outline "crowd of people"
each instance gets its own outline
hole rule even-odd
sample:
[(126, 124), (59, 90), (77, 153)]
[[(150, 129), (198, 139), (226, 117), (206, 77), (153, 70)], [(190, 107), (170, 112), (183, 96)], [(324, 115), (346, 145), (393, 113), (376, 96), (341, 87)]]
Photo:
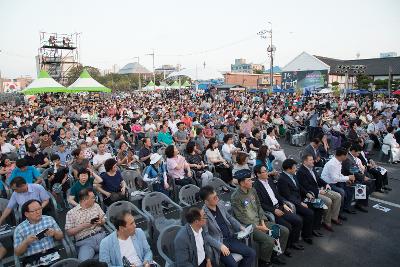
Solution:
[[(315, 238), (323, 237), (322, 228), (330, 232), (347, 221), (346, 215), (358, 212), (368, 212), (368, 197), (374, 192), (386, 193), (390, 191), (387, 170), (370, 158), (374, 154), (379, 154), (383, 160), (395, 164), (400, 162), (400, 107), (397, 99), (360, 97), (341, 98), (332, 96), (258, 95), (241, 92), (224, 94), (200, 94), (185, 92), (166, 92), (159, 95), (140, 93), (122, 96), (116, 94), (94, 97), (45, 95), (20, 105), (7, 104), (0, 107), (0, 122), (1, 168), (0, 195), (8, 203), (1, 212), (0, 225), (7, 223), (15, 226), (13, 248), (0, 245), (0, 258), (12, 250), (25, 264), (31, 264), (43, 256), (56, 251), (56, 242), (68, 235), (73, 241), (80, 261), (93, 262), (94, 257), (111, 266), (157, 266), (153, 258), (155, 240), (148, 240), (142, 230), (135, 225), (135, 216), (126, 210), (111, 218), (105, 217), (108, 205), (121, 200), (131, 201), (132, 190), (123, 176), (124, 170), (137, 171), (140, 177), (134, 190), (149, 189), (162, 193), (174, 200), (180, 187), (192, 184), (200, 188), (197, 196), (204, 206), (193, 206), (185, 212), (185, 223), (175, 237), (176, 267), (197, 266), (249, 266), (257, 261), (259, 266), (285, 265), (285, 257), (295, 256), (291, 251), (308, 249)], [(230, 197), (231, 209), (220, 203), (218, 190), (207, 184), (216, 177), (220, 178), (233, 193)], [(283, 144), (304, 137), (306, 144), (298, 155), (286, 155)], [(254, 244), (247, 244), (237, 239), (237, 233), (245, 230), (251, 224)], [(65, 217), (65, 226), (51, 216), (51, 208)], [(355, 199), (355, 188), (361, 188), (364, 197)], [(107, 218), (112, 224), (114, 231), (107, 232)], [(233, 254), (241, 254), (241, 261), (237, 262)], [(57, 205), (51, 207), (53, 197)]]

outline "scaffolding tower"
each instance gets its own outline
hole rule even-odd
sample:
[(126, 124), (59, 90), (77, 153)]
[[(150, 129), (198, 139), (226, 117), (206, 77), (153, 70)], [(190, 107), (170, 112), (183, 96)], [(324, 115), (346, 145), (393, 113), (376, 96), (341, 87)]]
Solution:
[(40, 46), (37, 58), (37, 69), (38, 73), (42, 70), (46, 70), (50, 76), (63, 85), (67, 85), (68, 79), (68, 74), (71, 69), (79, 65), (79, 41), (80, 33), (66, 34), (54, 33), (40, 32)]

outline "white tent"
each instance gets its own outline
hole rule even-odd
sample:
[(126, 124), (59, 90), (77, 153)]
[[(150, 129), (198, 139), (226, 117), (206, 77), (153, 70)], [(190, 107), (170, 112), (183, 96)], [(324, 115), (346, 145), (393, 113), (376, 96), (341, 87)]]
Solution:
[(174, 72), (168, 75), (168, 78), (171, 78), (179, 76), (185, 76), (189, 77), (193, 81), (205, 81), (215, 79), (222, 79), (224, 78), (221, 72), (218, 71), (214, 69), (208, 68), (196, 68), (194, 69), (184, 69), (180, 71)]
[(325, 88), (321, 90), (317, 93), (320, 94), (328, 94), (333, 93), (332, 89), (328, 88)]
[(66, 88), (57, 82), (52, 78), (49, 75), (46, 71), (42, 70), (41, 70), (39, 74), (38, 79), (34, 80), (29, 86), (22, 91), (23, 94), (28, 95), (38, 94), (45, 93), (51, 93), (66, 92)]
[(90, 75), (85, 68), (80, 75), (80, 77), (72, 84), (68, 87), (68, 91), (72, 93), (89, 92), (111, 92), (111, 89), (107, 88), (98, 82), (90, 76)]

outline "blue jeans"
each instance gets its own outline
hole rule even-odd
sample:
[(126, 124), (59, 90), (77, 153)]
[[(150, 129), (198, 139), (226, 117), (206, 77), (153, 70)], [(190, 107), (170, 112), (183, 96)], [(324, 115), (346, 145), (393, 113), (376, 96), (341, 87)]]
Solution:
[(101, 240), (106, 237), (106, 233), (104, 232), (100, 232), (100, 233), (82, 240), (76, 242), (76, 245), (78, 249), (78, 259), (82, 261), (84, 261), (88, 259), (92, 259), (99, 251), (99, 248)]
[(256, 257), (256, 253), (255, 250), (243, 243), (236, 239), (224, 239), (224, 242), (223, 240), (224, 245), (228, 247), (231, 253), (236, 253), (242, 255), (243, 258), (238, 264), (230, 253), (228, 256), (226, 256), (220, 255), (220, 261), (227, 267), (251, 267), (254, 262)]
[(354, 192), (354, 188), (347, 186), (346, 183), (342, 182), (340, 183), (332, 184), (330, 185), (332, 190), (339, 193), (340, 194), (342, 198), (342, 202), (340, 210), (343, 211), (343, 209), (349, 209), (351, 208), (351, 204)]

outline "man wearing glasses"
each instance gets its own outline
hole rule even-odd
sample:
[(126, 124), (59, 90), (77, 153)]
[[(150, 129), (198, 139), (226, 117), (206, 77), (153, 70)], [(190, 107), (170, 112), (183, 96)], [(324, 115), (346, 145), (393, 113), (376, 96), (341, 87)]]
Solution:
[(204, 210), (197, 207), (190, 207), (185, 216), (187, 224), (180, 229), (175, 238), (174, 243), (175, 247), (176, 263), (176, 267), (212, 267), (211, 260), (211, 249), (205, 237), (205, 233), (203, 229), (207, 222), (207, 217), (205, 214)]
[(79, 204), (67, 212), (66, 219), (65, 229), (68, 235), (75, 237), (78, 250), (78, 258), (82, 261), (93, 258), (99, 250), (101, 240), (107, 236), (102, 226), (105, 224), (104, 214), (105, 215), (103, 211), (97, 203), (95, 203), (95, 196), (91, 188), (84, 188), (79, 193), (79, 197), (80, 201)]
[[(54, 219), (50, 216), (42, 215), (42, 203), (37, 200), (33, 199), (26, 202), (22, 207), (22, 211), (26, 218), (26, 219), (15, 228), (14, 235), (14, 253), (18, 256), (26, 256), (23, 260), (23, 265), (37, 261), (42, 256), (55, 252), (55, 240), (61, 240), (63, 237), (63, 233)], [(44, 232), (44, 234), (40, 233)]]
[(5, 210), (0, 218), (0, 225), (3, 224), (4, 220), (9, 216), (13, 209), (17, 207), (17, 206), (21, 206), (28, 201), (34, 199), (40, 201), (43, 209), (48, 205), (49, 201), (49, 195), (42, 185), (38, 184), (28, 184), (23, 177), (16, 177), (11, 181), (10, 187), (14, 191), (9, 201)]

